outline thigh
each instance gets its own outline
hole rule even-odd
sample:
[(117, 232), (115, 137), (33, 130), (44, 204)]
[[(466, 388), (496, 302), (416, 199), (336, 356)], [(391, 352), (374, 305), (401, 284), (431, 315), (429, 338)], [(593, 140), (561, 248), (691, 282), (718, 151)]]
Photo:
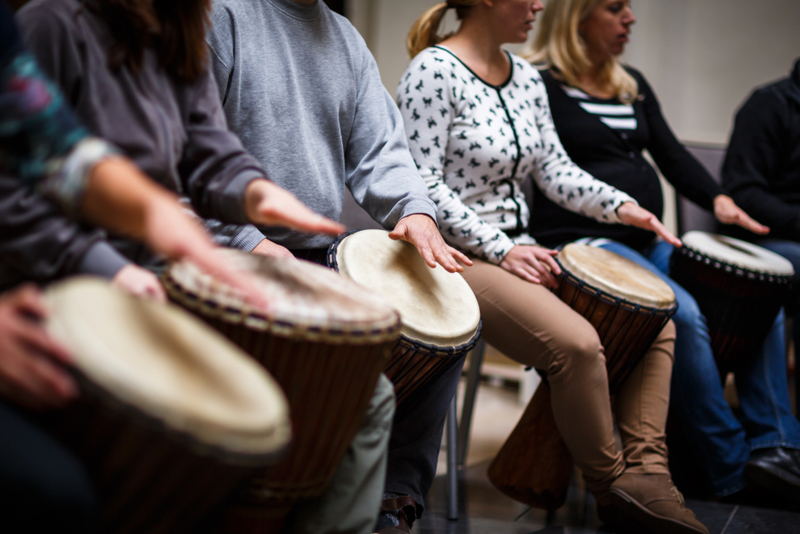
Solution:
[(475, 259), (475, 264), (464, 271), (463, 275), (477, 297), (480, 306), (483, 323), (483, 335), (487, 342), (509, 357), (538, 369), (547, 370), (557, 356), (564, 354), (597, 354), (599, 350), (599, 339), (593, 327), (585, 319), (570, 308), (549, 290), (541, 285), (528, 282), (498, 266)]

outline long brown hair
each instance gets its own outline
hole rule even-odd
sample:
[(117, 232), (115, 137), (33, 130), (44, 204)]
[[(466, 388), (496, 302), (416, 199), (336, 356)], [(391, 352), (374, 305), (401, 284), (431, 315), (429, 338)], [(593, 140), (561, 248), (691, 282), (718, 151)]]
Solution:
[(407, 38), (407, 49), (409, 54), (412, 59), (421, 51), (440, 42), (450, 35), (442, 36), (438, 35), (438, 29), (447, 10), (452, 7), (456, 10), (456, 15), (459, 20), (463, 19), (468, 13), (471, 7), (479, 3), (481, 0), (448, 0), (450, 1), (437, 4), (429, 9), (414, 22)]
[(109, 65), (113, 70), (125, 65), (135, 73), (141, 70), (145, 49), (152, 46), (156, 51), (161, 66), (171, 75), (182, 81), (191, 82), (207, 70), (208, 54), (205, 40), (210, 0), (84, 0), (87, 6), (105, 21), (115, 42), (109, 51)]

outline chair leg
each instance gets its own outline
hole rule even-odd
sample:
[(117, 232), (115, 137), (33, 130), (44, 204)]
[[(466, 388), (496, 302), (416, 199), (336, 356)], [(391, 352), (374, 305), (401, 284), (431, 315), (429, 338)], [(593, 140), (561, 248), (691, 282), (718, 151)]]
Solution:
[(458, 469), (457, 458), (458, 454), (457, 431), (457, 397), (454, 396), (449, 407), (446, 424), (447, 450), (448, 501), (447, 504), (447, 518), (454, 521), (458, 519)]
[(458, 442), (457, 446), (458, 454), (458, 466), (463, 467), (465, 463), (468, 448), (468, 444), (471, 428), (471, 422), (473, 414), (477, 391), (480, 381), (480, 373), (485, 351), (485, 342), (481, 339), (469, 355), (470, 361), (466, 387), (462, 409), (460, 424), (458, 430)]

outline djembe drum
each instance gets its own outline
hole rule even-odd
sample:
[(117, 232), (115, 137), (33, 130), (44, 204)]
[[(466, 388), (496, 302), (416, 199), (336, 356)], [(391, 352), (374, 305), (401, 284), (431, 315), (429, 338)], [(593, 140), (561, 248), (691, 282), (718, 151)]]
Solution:
[[(563, 271), (556, 294), (574, 310), (588, 320), (597, 331), (603, 347), (607, 363), (610, 393), (615, 394), (624, 383), (677, 308), (673, 291), (668, 285), (654, 274), (633, 262), (605, 249), (576, 244), (567, 244), (556, 258)], [(496, 487), (514, 499), (539, 508), (554, 509), (563, 505), (572, 470), (572, 459), (558, 431), (553, 415), (549, 387), (541, 383), (517, 425), (489, 467), (489, 478)]]
[(440, 267), (433, 269), (427, 265), (414, 246), (409, 243), (390, 239), (387, 232), (380, 230), (363, 230), (342, 236), (329, 248), (329, 267), (382, 296), (398, 310), (402, 324), (401, 334), (384, 373), (394, 383), (397, 403), (401, 403), (417, 390), (439, 377), (475, 346), (480, 336), (480, 309), (474, 294), (464, 279), (458, 273), (449, 273)]
[(294, 439), (290, 453), (268, 472), (252, 478), (228, 518), (226, 530), (232, 532), (272, 532), (280, 529), (291, 506), (297, 502), (319, 495), (327, 487), (348, 447), (360, 428), (380, 374), (399, 333), (398, 314), (380, 298), (328, 269), (300, 260), (270, 257), (227, 251), (233, 261), (246, 270), (253, 272), (270, 308), (265, 312), (255, 310), (244, 304), (228, 287), (200, 271), (190, 263), (173, 264), (164, 274), (163, 279), (170, 297), (196, 313), (242, 348), (268, 369), (285, 391), (290, 405)]
[(682, 237), (684, 245), (672, 253), (671, 277), (694, 297), (706, 320), (712, 347), (722, 379), (730, 371), (746, 371), (771, 328), (780, 309), (787, 300), (794, 280), (794, 271), (790, 262), (781, 256), (751, 243), (728, 237), (693, 230)]
[(76, 454), (88, 471), (101, 504), (103, 532), (122, 533), (164, 533), (193, 532), (248, 475), (275, 462), (290, 441), (290, 427), (287, 402), (276, 382), (237, 347), (180, 308), (135, 298), (98, 279), (84, 277), (48, 287), (45, 296), (50, 313), (46, 321), (47, 331), (73, 355), (75, 376), (83, 394), (67, 408), (44, 415), (43, 423)]

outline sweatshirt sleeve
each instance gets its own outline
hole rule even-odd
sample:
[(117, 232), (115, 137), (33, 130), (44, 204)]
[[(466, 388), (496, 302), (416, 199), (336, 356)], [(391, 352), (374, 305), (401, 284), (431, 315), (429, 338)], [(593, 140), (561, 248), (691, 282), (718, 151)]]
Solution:
[(643, 102), (644, 110), (650, 134), (650, 139), (647, 148), (664, 176), (675, 188), (682, 195), (704, 209), (713, 210), (713, 200), (717, 195), (724, 194), (723, 189), (677, 139), (664, 118), (657, 97), (641, 74), (634, 71), (634, 75), (639, 85), (640, 98), (644, 98)]
[(213, 223), (207, 226), (219, 244), (250, 251), (264, 238), (260, 231), (249, 223), (244, 212), (244, 191), (252, 180), (265, 178), (266, 174), (257, 160), (246, 151), (237, 136), (228, 129), (214, 77), (210, 70), (193, 85), (183, 100), (187, 107), (184, 111), (187, 140), (186, 147), (179, 169), (185, 190), (198, 214), (207, 219), (215, 219), (230, 224), (222, 225)]
[(787, 151), (786, 142), (792, 138), (787, 121), (790, 115), (780, 96), (767, 88), (754, 93), (737, 113), (722, 171), (723, 186), (737, 204), (756, 220), (768, 226), (777, 234), (800, 241), (800, 208), (785, 201), (771, 192), (772, 183)]
[(436, 208), (428, 196), (410, 153), (400, 112), (383, 85), (375, 61), (361, 38), (357, 36), (362, 54), (361, 76), (358, 82), (358, 92), (354, 122), (345, 150), (347, 185), (357, 203), (385, 228), (393, 228), (400, 219), (412, 214), (426, 214), (436, 221)]
[[(26, 276), (41, 282), (76, 273), (92, 273), (112, 278), (128, 261), (107, 243), (103, 232), (88, 230), (68, 220), (50, 203), (35, 192), (25, 188), (17, 176), (4, 175), (0, 181), (0, 227), (4, 228), (0, 236), (0, 258)], [(37, 9), (22, 9), (18, 15), (21, 33), (30, 47), (43, 71), (64, 91), (63, 83), (69, 87), (76, 82), (81, 72), (79, 48), (72, 36), (62, 5), (57, 9), (50, 4), (37, 4)], [(62, 160), (60, 164), (68, 163), (81, 173), (88, 173), (94, 151), (74, 152), (82, 143), (70, 145), (74, 159)], [(74, 190), (82, 188), (81, 181), (55, 183), (52, 192), (60, 188), (62, 196), (72, 195), (73, 204), (79, 194)]]
[(534, 98), (533, 108), (536, 125), (540, 132), (542, 140), (538, 147), (540, 152), (537, 158), (537, 166), (534, 170), (533, 177), (541, 191), (553, 202), (565, 208), (603, 223), (620, 223), (616, 210), (624, 202), (636, 202), (632, 197), (597, 179), (581, 169), (570, 159), (562, 145), (554, 125), (545, 86), (537, 72), (538, 82), (534, 85), (538, 94)]
[[(418, 59), (412, 62), (402, 78), (397, 91), (397, 102), (404, 121), (410, 151), (428, 190), (428, 195), (435, 204), (441, 232), (447, 241), (463, 250), (494, 263), (499, 263), (516, 244), (502, 230), (485, 221), (471, 208), (446, 184), (444, 176), (444, 164), (447, 154), (448, 140), (452, 133), (452, 126), (459, 100), (459, 89), (450, 83), (451, 77), (438, 71), (444, 67), (426, 66), (423, 51)], [(421, 102), (423, 98), (431, 98), (430, 116), (423, 117), (418, 113), (415, 101)]]

